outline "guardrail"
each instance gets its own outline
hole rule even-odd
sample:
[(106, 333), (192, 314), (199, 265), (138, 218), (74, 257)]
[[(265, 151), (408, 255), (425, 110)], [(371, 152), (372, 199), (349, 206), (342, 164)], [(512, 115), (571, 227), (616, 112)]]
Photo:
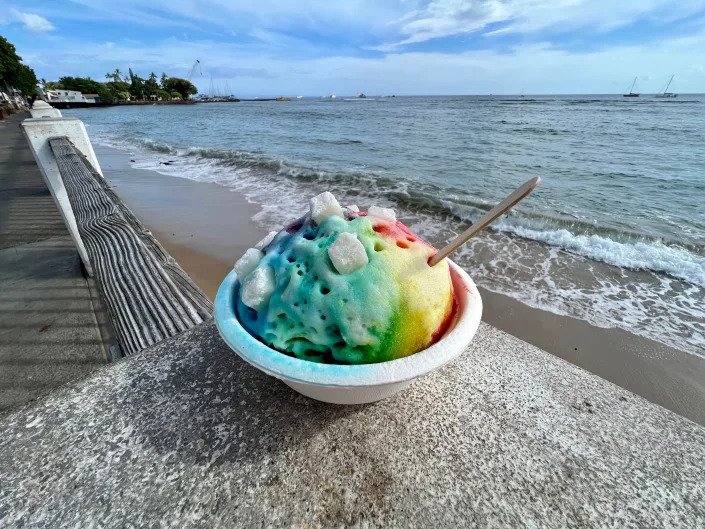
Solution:
[(76, 119), (47, 116), (23, 121), (22, 126), (38, 165), (67, 225), (88, 274), (95, 277), (123, 353), (132, 354), (201, 323), (212, 316), (213, 304), (116, 195), (105, 181), (82, 122)]

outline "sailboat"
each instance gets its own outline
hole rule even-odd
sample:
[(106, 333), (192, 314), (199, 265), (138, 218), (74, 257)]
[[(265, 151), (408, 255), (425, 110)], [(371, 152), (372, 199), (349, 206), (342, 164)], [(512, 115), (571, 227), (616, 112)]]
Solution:
[(673, 98), (677, 97), (677, 94), (669, 92), (668, 93), (668, 89), (674, 77), (674, 75), (672, 75), (665, 88), (662, 92), (655, 95), (656, 98)]
[(637, 79), (637, 77), (635, 77), (633, 82), (629, 91), (629, 93), (625, 94), (623, 94), (623, 97), (639, 97), (640, 94), (638, 93), (633, 92), (634, 87)]

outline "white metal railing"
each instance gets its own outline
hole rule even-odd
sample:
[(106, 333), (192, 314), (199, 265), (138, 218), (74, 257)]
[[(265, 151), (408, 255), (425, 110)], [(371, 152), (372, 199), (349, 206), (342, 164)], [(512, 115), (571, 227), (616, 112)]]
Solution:
[(93, 278), (94, 272), (77, 226), (75, 217), (71, 207), (55, 157), (51, 150), (49, 139), (57, 137), (67, 137), (80, 152), (86, 157), (97, 173), (102, 176), (102, 172), (89, 139), (83, 122), (75, 118), (62, 118), (59, 111), (51, 107), (47, 109), (40, 106), (35, 112), (49, 112), (49, 110), (59, 114), (59, 117), (46, 116), (23, 120), (21, 125), (35, 159), (47, 186), (58, 207), (67, 228), (88, 274)]
[[(123, 354), (132, 354), (203, 322), (212, 316), (213, 304), (115, 194), (105, 180), (83, 123), (79, 119), (47, 116), (23, 120), (22, 128), (38, 166), (63, 218), (88, 274), (95, 278)], [(37, 111), (48, 111), (40, 105)]]

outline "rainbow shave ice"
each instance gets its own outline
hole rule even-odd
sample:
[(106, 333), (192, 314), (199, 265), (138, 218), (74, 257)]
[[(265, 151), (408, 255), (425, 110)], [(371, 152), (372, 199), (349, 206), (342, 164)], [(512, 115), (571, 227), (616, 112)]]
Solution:
[(425, 349), (442, 334), (453, 310), (453, 291), (446, 259), (431, 268), (427, 261), (436, 251), (397, 220), (393, 210), (373, 206), (364, 214), (355, 206), (341, 207), (331, 193), (325, 192), (310, 200), (310, 213), (279, 233), (273, 232), (236, 262), (235, 269), (240, 283), (235, 312), (246, 330), (273, 348), (299, 358), (319, 362), (357, 364), (381, 362), (404, 357)]

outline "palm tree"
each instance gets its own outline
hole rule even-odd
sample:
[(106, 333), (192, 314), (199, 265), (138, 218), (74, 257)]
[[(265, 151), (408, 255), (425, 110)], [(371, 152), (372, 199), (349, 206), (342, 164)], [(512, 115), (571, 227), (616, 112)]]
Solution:
[(104, 76), (108, 79), (112, 79), (115, 82), (120, 82), (121, 80), (122, 72), (118, 69), (111, 73), (108, 73)]

